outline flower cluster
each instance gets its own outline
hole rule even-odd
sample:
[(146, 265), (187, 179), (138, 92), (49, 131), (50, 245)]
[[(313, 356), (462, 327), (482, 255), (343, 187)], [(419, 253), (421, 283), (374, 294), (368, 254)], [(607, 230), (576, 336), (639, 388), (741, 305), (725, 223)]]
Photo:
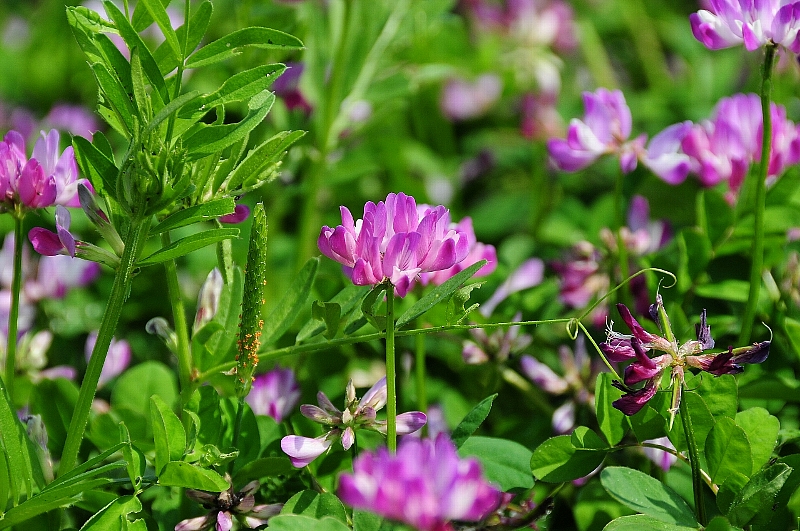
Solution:
[[(711, 119), (693, 126), (681, 143), (682, 151), (691, 157), (691, 170), (704, 186), (713, 186), (722, 182), (728, 183), (730, 200), (736, 197), (752, 163), (761, 161), (762, 111), (759, 95), (752, 94), (739, 94), (720, 100), (713, 111)], [(772, 103), (771, 107), (772, 129), (772, 145), (767, 175), (769, 180), (774, 180), (789, 166), (800, 162), (800, 128), (786, 118), (785, 107)]]
[(735, 46), (743, 43), (748, 51), (753, 51), (767, 44), (781, 45), (796, 53), (800, 53), (800, 2), (789, 0), (740, 1), (730, 0), (710, 0), (710, 10), (701, 10), (690, 15), (691, 28), (696, 39), (712, 50), (716, 50)]
[[(520, 352), (529, 346), (533, 340), (532, 336), (525, 334), (520, 334), (521, 326), (511, 326), (506, 330), (499, 329), (489, 335), (483, 328), (476, 328), (468, 330), (473, 340), (464, 340), (462, 348), (462, 358), (466, 364), (482, 364), (491, 361), (498, 363), (505, 363), (511, 355)], [(519, 321), (521, 317), (520, 312), (514, 316), (513, 321)]]
[[(727, 352), (703, 354), (703, 352), (714, 347), (714, 341), (707, 323), (705, 309), (701, 314), (699, 323), (696, 327), (697, 339), (680, 344), (674, 339), (661, 297), (657, 296), (656, 303), (651, 306), (650, 315), (666, 335), (660, 336), (647, 332), (638, 322), (624, 304), (617, 304), (620, 315), (633, 335), (626, 335), (614, 332), (609, 325), (607, 341), (599, 345), (607, 359), (614, 362), (633, 361), (625, 368), (623, 382), (614, 381), (614, 385), (626, 393), (612, 405), (629, 416), (637, 413), (655, 394), (665, 371), (670, 370), (674, 397), (671, 409), (673, 416), (677, 411), (684, 379), (684, 367), (696, 368), (717, 375), (742, 373), (744, 363), (762, 363), (769, 354), (770, 341), (760, 342), (747, 347), (735, 348), (729, 347)], [(664, 352), (661, 356), (651, 357), (647, 354), (650, 350)], [(631, 387), (643, 382), (643, 386), (635, 389)]]
[(67, 147), (59, 156), (59, 133), (54, 129), (47, 134), (43, 132), (34, 147), (32, 157), (28, 159), (26, 153), (26, 145), (24, 137), (16, 131), (8, 131), (0, 145), (0, 200), (3, 204), (2, 210), (13, 210), (19, 205), (29, 209), (44, 208), (54, 205), (79, 206), (77, 200), (78, 170), (72, 146)]
[(390, 519), (406, 523), (421, 531), (453, 531), (450, 520), (469, 521), (480, 521), (499, 506), (502, 494), (483, 478), (479, 463), (474, 459), (460, 459), (453, 444), (443, 433), (434, 440), (409, 438), (402, 441), (396, 454), (392, 454), (385, 448), (379, 448), (375, 453), (364, 452), (353, 461), (353, 474), (341, 475), (338, 494), (344, 503), (359, 509), (365, 509)]
[[(319, 392), (317, 396), (319, 407), (307, 404), (301, 406), (301, 412), (305, 417), (331, 428), (328, 432), (316, 438), (310, 438), (292, 435), (285, 436), (281, 441), (281, 448), (290, 458), (294, 466), (300, 468), (307, 465), (327, 450), (335, 441), (341, 439), (344, 450), (349, 450), (356, 440), (356, 430), (361, 429), (369, 429), (386, 434), (387, 422), (376, 419), (376, 412), (385, 406), (387, 399), (387, 386), (385, 376), (369, 389), (360, 401), (356, 397), (355, 388), (351, 379), (347, 384), (344, 411), (337, 409), (323, 392)], [(419, 412), (408, 412), (396, 416), (397, 435), (404, 435), (417, 431), (426, 424), (426, 414)]]
[(449, 269), (466, 258), (473, 244), (465, 232), (451, 226), (449, 211), (443, 206), (417, 208), (414, 198), (402, 193), (390, 193), (384, 202), (373, 203), (369, 202), (365, 205), (363, 218), (355, 221), (347, 207), (341, 206), (342, 224), (332, 228), (324, 225), (318, 239), (318, 247), (324, 255), (342, 264), (346, 275), (357, 285), (376, 285), (386, 280), (390, 281), (399, 297), (405, 296), (421, 273), (432, 272)]
[(583, 120), (575, 119), (571, 120), (565, 139), (555, 138), (548, 141), (547, 146), (552, 160), (559, 169), (571, 172), (586, 168), (603, 155), (612, 154), (619, 157), (623, 174), (635, 170), (638, 160), (667, 183), (678, 184), (685, 179), (690, 168), (688, 155), (679, 152), (681, 141), (691, 127), (691, 122), (683, 122), (670, 126), (652, 138), (646, 148), (647, 135), (643, 134), (630, 141), (632, 122), (631, 112), (621, 91), (601, 88), (593, 93), (587, 92), (583, 93), (585, 112)]
[(230, 476), (225, 476), (231, 487), (220, 493), (214, 493), (190, 489), (186, 489), (186, 495), (200, 504), (210, 512), (206, 515), (181, 521), (175, 527), (175, 531), (200, 531), (213, 528), (217, 531), (231, 531), (235, 519), (249, 528), (254, 529), (266, 524), (269, 518), (279, 513), (284, 504), (266, 504), (256, 505), (254, 495), (259, 487), (259, 482), (254, 480), (244, 486), (241, 491), (234, 491)]

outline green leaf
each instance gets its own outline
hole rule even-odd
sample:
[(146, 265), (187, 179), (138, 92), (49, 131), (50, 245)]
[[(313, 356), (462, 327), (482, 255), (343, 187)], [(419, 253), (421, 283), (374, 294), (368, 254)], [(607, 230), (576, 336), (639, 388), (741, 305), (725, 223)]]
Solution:
[(339, 304), (334, 302), (326, 302), (314, 301), (312, 304), (312, 318), (323, 322), (325, 329), (325, 338), (332, 339), (337, 334), (341, 316), (341, 308)]
[(335, 495), (328, 493), (320, 493), (309, 490), (304, 490), (291, 497), (284, 505), (280, 514), (295, 514), (308, 516), (313, 518), (332, 517), (344, 523), (347, 523), (347, 515), (344, 507), (339, 499)]
[(233, 213), (235, 209), (235, 202), (233, 198), (222, 198), (183, 209), (169, 216), (154, 227), (150, 232), (152, 234), (158, 234), (203, 221), (212, 220), (225, 215)]
[(326, 517), (319, 520), (303, 515), (289, 515), (283, 514), (272, 517), (269, 522), (269, 529), (272, 531), (350, 531), (349, 527), (340, 521), (334, 518)]
[[(374, 327), (380, 331), (386, 329), (386, 314), (377, 315), (376, 313), (383, 300), (382, 295), (387, 291), (387, 283), (383, 282), (372, 288), (362, 302), (360, 309), (364, 318)], [(345, 334), (352, 333), (348, 326), (345, 330)]]
[(75, 484), (111, 470), (125, 466), (124, 462), (118, 461), (104, 465), (100, 464), (124, 447), (124, 443), (119, 443), (95, 456), (61, 476), (57, 478), (44, 488), (42, 492), (44, 492), (67, 485)]
[(602, 372), (597, 375), (595, 391), (596, 396), (595, 401), (596, 413), (600, 431), (608, 443), (613, 446), (619, 444), (630, 428), (630, 424), (627, 416), (617, 409), (612, 406), (613, 401), (617, 400), (622, 396), (623, 392), (612, 385), (613, 378), (612, 374), (606, 372)]
[(184, 143), (188, 148), (188, 160), (195, 160), (202, 157), (219, 152), (239, 141), (251, 132), (256, 126), (260, 124), (268, 113), (275, 99), (275, 95), (266, 90), (250, 99), (248, 114), (238, 123), (219, 125), (212, 125), (200, 124), (188, 138), (184, 136)]
[[(185, 24), (176, 29), (176, 34), (180, 43), (186, 42), (186, 50), (193, 50), (197, 48), (208, 27), (213, 11), (212, 3), (208, 0), (203, 0), (203, 2), (193, 10), (189, 24), (189, 34), (187, 39)], [(157, 63), (160, 71), (164, 76), (177, 68), (180, 61), (179, 57), (174, 54), (168, 42), (164, 41), (152, 54)], [(140, 9), (138, 3), (134, 14)]]
[(798, 321), (789, 317), (784, 317), (784, 330), (794, 353), (796, 357), (800, 352), (800, 321)]
[(206, 469), (189, 463), (178, 461), (174, 461), (166, 464), (164, 468), (158, 477), (158, 483), (163, 486), (169, 486), (189, 488), (211, 492), (221, 492), (229, 488), (227, 481), (217, 473), (212, 470)]
[(27, 436), (17, 416), (16, 411), (12, 408), (10, 399), (1, 378), (0, 380), (0, 439), (6, 457), (10, 475), (10, 491), (13, 504), (17, 503), (24, 492), (29, 498), (32, 492), (33, 476), (25, 454), (26, 450), (25, 440)]
[(166, 40), (176, 57), (182, 57), (183, 53), (180, 47), (177, 36), (173, 28), (165, 7), (160, 0), (140, 0), (144, 5), (150, 15), (155, 21), (164, 35)]
[(717, 191), (708, 189), (709, 190), (702, 190), (698, 197), (698, 210), (701, 212), (698, 216), (698, 222), (703, 229), (710, 241), (715, 245), (719, 243), (722, 239), (727, 237), (728, 232), (732, 229), (734, 221), (734, 212), (730, 205), (723, 195)]
[(241, 48), (249, 46), (267, 49), (282, 49), (287, 50), (304, 48), (302, 42), (294, 36), (272, 29), (260, 27), (250, 27), (235, 31), (224, 37), (206, 45), (190, 56), (186, 62), (186, 68), (196, 68), (220, 62), (241, 53)]
[(220, 407), (220, 398), (215, 388), (210, 386), (201, 386), (195, 390), (187, 404), (186, 409), (196, 414), (200, 421), (200, 428), (197, 434), (197, 444), (217, 444), (221, 441), (222, 421)]
[(262, 337), (264, 345), (270, 345), (277, 341), (289, 328), (306, 305), (319, 267), (319, 257), (315, 257), (308, 260), (296, 277), (283, 298), (265, 320)]
[(708, 466), (708, 472), (713, 482), (721, 485), (732, 472), (737, 472), (749, 477), (752, 472), (752, 459), (749, 442), (745, 433), (731, 418), (723, 417), (718, 419), (705, 441), (705, 455)]
[(741, 531), (741, 528), (731, 525), (729, 521), (725, 517), (721, 516), (717, 516), (709, 522), (709, 524), (705, 527), (704, 531)]
[(180, 460), (184, 455), (186, 444), (186, 435), (180, 420), (166, 403), (157, 395), (152, 395), (150, 414), (155, 446), (155, 464), (156, 474), (160, 473), (168, 462)]
[[(682, 400), (686, 401), (696, 441), (705, 441), (714, 424), (714, 418), (704, 400), (695, 392), (684, 392), (682, 396)], [(672, 430), (668, 432), (668, 437), (678, 451), (686, 451), (686, 437), (684, 433), (682, 420), (677, 419), (674, 424)]]
[(465, 320), (469, 315), (473, 311), (479, 307), (478, 302), (468, 307), (465, 306), (470, 297), (472, 290), (479, 288), (483, 285), (483, 282), (477, 282), (462, 287), (454, 292), (448, 301), (446, 312), (446, 320), (448, 324), (459, 324)]
[(736, 425), (743, 429), (749, 442), (752, 459), (752, 472), (759, 471), (771, 458), (776, 446), (781, 423), (765, 409), (758, 407), (754, 407), (738, 413), (735, 418)]
[(630, 508), (662, 522), (689, 527), (698, 528), (699, 526), (692, 511), (685, 501), (674, 491), (669, 487), (648, 475), (633, 469), (615, 466), (606, 468), (600, 472), (600, 480), (602, 485), (611, 496)]
[(399, 328), (412, 321), (432, 308), (438, 303), (448, 299), (465, 282), (470, 278), (482, 267), (488, 262), (485, 260), (481, 260), (460, 272), (430, 291), (407, 310), (396, 320), (396, 328)]
[(119, 171), (112, 159), (110, 159), (91, 143), (83, 137), (76, 135), (72, 137), (72, 144), (76, 159), (83, 176), (87, 177), (98, 193), (102, 192), (113, 198), (116, 198), (116, 182)]
[[(340, 308), (341, 320), (355, 310), (370, 290), (370, 286), (365, 286), (347, 285), (328, 302), (338, 304)], [(318, 320), (312, 318), (299, 331), (296, 338), (296, 343), (300, 343), (326, 330), (326, 325)]]
[(131, 483), (137, 492), (141, 486), (142, 478), (145, 473), (147, 464), (145, 456), (138, 448), (131, 444), (130, 435), (128, 430), (124, 423), (119, 423), (119, 429), (123, 455), (126, 465), (126, 469)]
[(749, 289), (749, 281), (730, 279), (726, 279), (710, 284), (704, 284), (697, 286), (695, 290), (697, 295), (708, 298), (733, 302), (746, 302), (748, 297)]
[(288, 457), (263, 457), (247, 463), (236, 472), (234, 479), (234, 483), (246, 483), (253, 480), (282, 475), (290, 475), (296, 471)]
[(249, 152), (245, 159), (241, 162), (221, 185), (220, 190), (232, 192), (238, 189), (251, 177), (259, 174), (269, 168), (284, 156), (286, 149), (306, 133), (302, 131), (285, 131), (279, 133)]
[(149, 97), (145, 88), (145, 82), (138, 48), (133, 48), (131, 52), (131, 69), (132, 85), (135, 105), (138, 109), (138, 115), (147, 118), (151, 115), (152, 107), (150, 104)]
[(651, 406), (654, 401), (659, 399), (658, 393), (654, 399), (637, 413), (628, 419), (635, 437), (640, 442), (651, 439), (655, 439), (663, 436), (666, 431), (667, 425), (667, 421), (665, 417), (660, 414), (658, 410)]
[(79, 498), (82, 493), (111, 483), (110, 479), (102, 478), (74, 484), (70, 484), (42, 492), (28, 499), (19, 505), (8, 510), (0, 520), (0, 529), (5, 529), (26, 521), (36, 516), (57, 508), (73, 504)]
[(456, 448), (460, 448), (478, 428), (487, 417), (491, 409), (493, 402), (498, 395), (496, 393), (484, 399), (471, 410), (458, 425), (451, 435), (451, 439)]
[[(0, 508), (6, 509), (8, 503), (12, 496), (12, 482), (8, 460), (8, 456), (6, 452), (0, 452)], [(13, 501), (16, 502), (16, 496)]]
[(690, 527), (668, 523), (656, 519), (646, 515), (638, 514), (639, 515), (622, 516), (610, 522), (603, 529), (603, 531), (686, 531), (701, 529), (698, 526)]
[(383, 518), (373, 513), (358, 509), (354, 509), (353, 514), (353, 531), (380, 531), (383, 522)]
[(137, 264), (138, 267), (144, 267), (153, 265), (176, 259), (206, 246), (228, 239), (232, 239), (238, 237), (240, 231), (236, 228), (217, 228), (215, 229), (210, 229), (180, 239), (142, 259)]
[[(700, 373), (702, 374), (693, 381), (698, 383), (695, 391), (703, 399), (713, 417), (716, 419), (724, 416), (733, 419), (738, 411), (738, 388), (735, 377), (729, 374), (717, 377), (713, 377)], [(692, 381), (687, 385), (692, 388)]]
[(776, 498), (792, 472), (792, 468), (782, 463), (778, 463), (755, 474), (745, 486), (733, 502), (727, 515), (731, 523), (743, 528), (761, 514), (769, 515)]
[(125, 88), (120, 84), (119, 80), (110, 73), (106, 66), (100, 63), (94, 63), (91, 67), (97, 82), (106, 101), (120, 122), (124, 127), (128, 137), (132, 136), (135, 130), (134, 119), (136, 112)]
[(144, 132), (146, 136), (153, 131), (173, 114), (179, 111), (185, 106), (196, 99), (200, 95), (199, 91), (192, 91), (181, 95), (171, 101), (158, 111), (152, 119), (147, 125)]
[(459, 449), (459, 453), (462, 457), (473, 456), (477, 458), (483, 466), (484, 476), (490, 481), (500, 486), (501, 490), (506, 491), (516, 488), (527, 489), (533, 487), (533, 478), (530, 471), (531, 452), (519, 443), (505, 439), (477, 436), (472, 436), (463, 443)]
[(132, 513), (140, 512), (142, 509), (142, 504), (136, 496), (123, 496), (106, 505), (102, 510), (94, 515), (81, 527), (81, 531), (119, 531), (121, 520), (127, 521), (127, 516)]
[[(178, 396), (176, 379), (173, 371), (162, 363), (156, 361), (148, 360), (132, 367), (125, 371), (118, 379), (111, 391), (111, 405), (113, 410), (126, 410), (143, 420), (149, 418), (150, 402), (150, 396), (157, 394), (168, 404), (174, 403)], [(150, 431), (149, 421), (143, 424), (147, 429), (143, 435), (148, 435)], [(136, 432), (126, 418), (126, 424), (136, 437)]]
[(578, 449), (572, 444), (571, 437), (567, 435), (553, 437), (547, 440), (534, 450), (530, 463), (534, 477), (542, 481), (556, 483), (571, 481), (584, 477), (596, 469), (604, 460), (606, 452), (602, 451)]

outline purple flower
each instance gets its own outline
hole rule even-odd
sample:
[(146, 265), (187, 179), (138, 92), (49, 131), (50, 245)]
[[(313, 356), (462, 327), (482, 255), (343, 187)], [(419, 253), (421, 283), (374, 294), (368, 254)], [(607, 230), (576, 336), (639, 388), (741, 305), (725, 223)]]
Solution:
[(225, 475), (230, 487), (221, 493), (214, 493), (190, 489), (186, 489), (186, 495), (210, 511), (204, 516), (184, 520), (175, 525), (175, 531), (200, 531), (210, 529), (217, 531), (230, 531), (233, 527), (234, 518), (250, 529), (258, 528), (268, 523), (269, 518), (279, 513), (283, 504), (255, 505), (254, 493), (259, 489), (259, 482), (254, 480), (243, 487), (241, 491), (234, 492), (230, 476)]
[(710, 0), (711, 10), (701, 10), (690, 15), (692, 31), (696, 39), (710, 49), (715, 50), (731, 47), (743, 43), (748, 51), (753, 51), (767, 44), (781, 45), (796, 53), (800, 53), (800, 40), (797, 35), (800, 28), (800, 2), (787, 0)]
[(470, 244), (468, 253), (464, 259), (445, 270), (441, 270), (433, 272), (424, 272), (420, 274), (420, 279), (423, 285), (430, 283), (436, 285), (440, 285), (455, 275), (474, 264), (482, 260), (487, 260), (487, 263), (472, 276), (479, 277), (490, 275), (496, 269), (497, 263), (497, 258), (495, 246), (478, 242), (474, 232), (471, 218), (465, 217), (457, 224), (451, 227), (458, 232), (462, 232), (467, 235), (468, 240)]
[(81, 136), (91, 141), (93, 133), (100, 129), (99, 123), (94, 114), (83, 106), (66, 104), (62, 103), (52, 107), (50, 111), (44, 119), (43, 122), (53, 128), (64, 131), (76, 136)]
[(493, 74), (482, 74), (473, 83), (462, 79), (451, 79), (444, 86), (440, 100), (440, 107), (444, 115), (453, 121), (461, 121), (479, 117), (486, 113), (502, 94), (502, 83), (499, 77)]
[(385, 202), (365, 204), (363, 218), (355, 221), (347, 207), (340, 207), (343, 224), (332, 228), (324, 225), (318, 239), (318, 247), (323, 254), (344, 265), (344, 273), (357, 285), (376, 285), (386, 280), (390, 281), (398, 297), (404, 297), (421, 273), (448, 269), (460, 262), (467, 256), (470, 246), (468, 235), (457, 229), (451, 229), (449, 211), (442, 206), (418, 210), (414, 198), (401, 193), (390, 193)]
[(208, 275), (200, 289), (198, 295), (196, 314), (193, 329), (195, 332), (213, 319), (217, 312), (220, 299), (223, 287), (223, 279), (219, 270), (215, 267)]
[(53, 256), (61, 254), (67, 254), (72, 257), (75, 257), (76, 251), (76, 241), (73, 235), (68, 231), (71, 223), (71, 214), (63, 206), (59, 205), (56, 209), (56, 233), (40, 227), (33, 227), (29, 232), (29, 239), (37, 253), (47, 256)]
[[(671, 453), (661, 449), (648, 446), (643, 446), (643, 451), (646, 457), (656, 464), (665, 472), (669, 471), (672, 465), (676, 463), (678, 458), (674, 453)], [(648, 443), (658, 445), (674, 450), (676, 449), (667, 436), (656, 439), (643, 441), (643, 443)]]
[(299, 85), (301, 76), (305, 68), (303, 63), (297, 62), (286, 62), (287, 69), (275, 80), (271, 87), (277, 96), (284, 100), (287, 107), (290, 111), (298, 109), (304, 114), (310, 114), (313, 108), (301, 92)]
[[(600, 345), (601, 350), (611, 361), (631, 361), (624, 371), (623, 382), (613, 381), (614, 385), (626, 393), (612, 404), (628, 416), (638, 412), (657, 392), (662, 376), (667, 369), (671, 370), (671, 386), (677, 386), (670, 410), (674, 418), (679, 405), (680, 391), (684, 381), (684, 367), (693, 367), (718, 376), (725, 374), (736, 374), (743, 371), (742, 363), (763, 363), (769, 354), (770, 340), (739, 348), (729, 347), (727, 352), (702, 354), (705, 350), (713, 348), (714, 344), (704, 309), (696, 327), (697, 339), (682, 344), (645, 330), (624, 304), (617, 304), (618, 311), (633, 335), (624, 335), (613, 331), (609, 325), (607, 341)], [(671, 336), (671, 327), (659, 295), (650, 309), (650, 315), (667, 335)], [(650, 357), (646, 354), (649, 350), (662, 351), (663, 355)], [(638, 388), (631, 387), (643, 382), (643, 386)]]
[(33, 300), (52, 299), (59, 299), (64, 298), (70, 289), (86, 286), (95, 280), (100, 272), (99, 264), (82, 260), (76, 260), (66, 255), (59, 255), (51, 256), (45, 255), (39, 258), (37, 277), (27, 282), (24, 287), (26, 295)]
[[(499, 329), (489, 335), (481, 327), (468, 330), (473, 339), (464, 341), (462, 351), (462, 357), (467, 364), (480, 364), (492, 361), (503, 364), (512, 355), (524, 350), (532, 341), (532, 337), (527, 334), (520, 334), (520, 326), (510, 326), (506, 331)], [(521, 314), (517, 313), (512, 320), (517, 321), (521, 318)]]
[(461, 459), (458, 455), (455, 446), (443, 433), (434, 440), (409, 438), (402, 441), (396, 454), (391, 454), (386, 448), (379, 448), (375, 453), (365, 452), (359, 455), (353, 463), (353, 474), (342, 474), (338, 494), (343, 502), (355, 508), (365, 509), (387, 518), (408, 524), (421, 531), (453, 531), (450, 521), (480, 521), (499, 506), (502, 494), (483, 478), (480, 465), (475, 459)]
[[(329, 448), (336, 440), (341, 439), (344, 450), (349, 450), (355, 441), (357, 429), (368, 429), (386, 434), (386, 421), (376, 419), (376, 412), (385, 406), (388, 397), (385, 376), (369, 389), (360, 401), (356, 397), (352, 379), (348, 383), (345, 395), (345, 406), (344, 411), (337, 409), (323, 392), (319, 392), (317, 396), (319, 407), (307, 404), (301, 406), (300, 410), (305, 417), (331, 428), (327, 433), (314, 439), (293, 435), (285, 436), (281, 441), (281, 448), (290, 458), (294, 466), (300, 468), (306, 466)], [(405, 435), (418, 430), (426, 424), (426, 414), (419, 412), (408, 412), (396, 416), (397, 435)]]
[[(129, 366), (131, 359), (131, 348), (129, 343), (125, 340), (117, 340), (112, 338), (102, 370), (99, 378), (98, 387), (102, 386), (109, 381), (123, 372)], [(92, 355), (93, 350), (97, 340), (98, 332), (94, 331), (88, 335), (85, 345), (85, 357), (88, 363)]]
[(221, 223), (233, 224), (237, 224), (243, 222), (249, 217), (250, 213), (250, 209), (247, 205), (241, 204), (237, 204), (233, 213), (226, 215), (222, 216), (218, 218)]
[(536, 257), (525, 261), (512, 273), (508, 277), (488, 300), (481, 306), (480, 311), (484, 317), (489, 317), (500, 303), (512, 294), (535, 286), (541, 283), (544, 273), (544, 262)]
[(255, 414), (269, 416), (279, 423), (292, 412), (300, 398), (300, 388), (295, 379), (294, 372), (290, 367), (285, 369), (277, 368), (264, 374), (255, 377), (252, 385), (251, 392), (247, 395), (246, 400)]

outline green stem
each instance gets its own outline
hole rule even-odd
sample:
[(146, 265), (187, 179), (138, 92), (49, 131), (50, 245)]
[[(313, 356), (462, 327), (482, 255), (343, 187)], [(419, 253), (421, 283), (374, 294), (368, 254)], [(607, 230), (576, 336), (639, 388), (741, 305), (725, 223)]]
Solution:
[(386, 291), (387, 308), (386, 321), (386, 369), (387, 391), (387, 444), (390, 452), (395, 452), (397, 447), (396, 417), (397, 413), (396, 384), (395, 341), (394, 304), (394, 286), (389, 282)]
[[(240, 397), (238, 401), (238, 406), (234, 425), (232, 445), (235, 449), (239, 450), (239, 444), (241, 427), (244, 409), (245, 399), (244, 397)], [(229, 473), (233, 474), (233, 470), (235, 459), (229, 463)]]
[(9, 398), (13, 405), (13, 391), (15, 372), (18, 328), (19, 306), (22, 276), (23, 274), (22, 267), (23, 233), (23, 224), (24, 214), (20, 209), (14, 216), (15, 225), (14, 234), (14, 250), (11, 299), (9, 315), (6, 353), (5, 382)]
[(707, 520), (703, 492), (703, 477), (699, 459), (699, 452), (686, 400), (681, 400), (680, 405), (680, 415), (683, 425), (686, 438), (689, 457), (689, 462), (692, 472), (692, 480), (694, 496), (695, 509), (698, 521), (702, 526), (706, 526)]
[[(629, 269), (627, 249), (623, 236), (622, 230), (625, 225), (624, 182), (624, 175), (621, 171), (616, 179), (615, 190), (615, 213), (617, 252), (620, 272), (620, 278), (623, 280), (629, 278)], [(629, 305), (629, 290), (623, 290), (619, 292), (618, 301)]]
[(751, 255), (750, 288), (748, 299), (742, 321), (742, 327), (738, 343), (743, 344), (749, 343), (757, 306), (760, 291), (764, 249), (764, 215), (766, 199), (766, 183), (771, 155), (772, 134), (771, 111), (771, 105), (772, 71), (777, 45), (768, 44), (765, 49), (765, 56), (762, 73), (761, 101), (763, 126), (762, 131), (762, 144), (760, 166), (755, 178), (754, 236)]
[(145, 219), (140, 209), (132, 220), (125, 242), (125, 246), (99, 330), (97, 338), (81, 387), (67, 435), (59, 471), (60, 476), (73, 469), (77, 463), (78, 455), (99, 379), (124, 303), (129, 293), (132, 274), (149, 232), (149, 219)]
[[(173, 95), (173, 99), (177, 98), (180, 94), (182, 86), (182, 78), (185, 67), (184, 68), (185, 59), (187, 55), (187, 45), (190, 27), (190, 0), (185, 0), (184, 11), (184, 39), (182, 43), (181, 57), (177, 68), (175, 82), (175, 86)], [(167, 145), (171, 141), (177, 112), (170, 115), (166, 135), (166, 141)]]
[(428, 406), (426, 383), (426, 355), (425, 336), (421, 334), (415, 335), (415, 373), (417, 404), (417, 409), (422, 412), (427, 412)]
[[(174, 260), (167, 260), (164, 264), (169, 297), (173, 314), (174, 328), (176, 335), (176, 355), (178, 360), (179, 378), (181, 393), (181, 403), (185, 406), (194, 389), (191, 376), (193, 364), (191, 352), (189, 346), (189, 338), (185, 307), (179, 284), (176, 264)], [(161, 234), (162, 247), (168, 247), (171, 242), (169, 231)]]

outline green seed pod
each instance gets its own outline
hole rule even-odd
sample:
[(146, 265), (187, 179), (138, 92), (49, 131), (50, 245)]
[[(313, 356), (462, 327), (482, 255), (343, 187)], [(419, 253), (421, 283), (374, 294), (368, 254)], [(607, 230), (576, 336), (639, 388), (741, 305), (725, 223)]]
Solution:
[(258, 203), (253, 212), (253, 218), (244, 283), (244, 291), (240, 324), (236, 374), (237, 380), (236, 384), (237, 394), (241, 399), (249, 393), (252, 384), (253, 374), (258, 362), (258, 352), (260, 345), (260, 338), (264, 323), (261, 317), (261, 310), (264, 300), (264, 289), (266, 282), (267, 219), (264, 210), (263, 203)]

